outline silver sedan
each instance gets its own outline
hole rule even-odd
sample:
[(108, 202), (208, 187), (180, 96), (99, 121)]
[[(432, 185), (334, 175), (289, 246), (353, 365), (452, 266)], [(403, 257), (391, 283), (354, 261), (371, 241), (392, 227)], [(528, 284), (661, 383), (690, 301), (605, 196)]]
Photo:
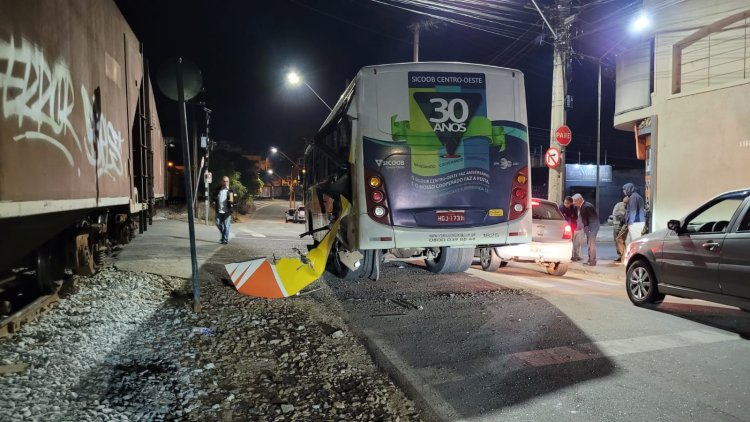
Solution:
[(636, 305), (640, 306), (651, 303), (659, 303), (668, 295), (705, 300), (750, 310), (750, 188), (723, 193), (710, 200), (680, 220), (669, 220), (667, 229), (663, 229), (642, 237), (629, 244), (624, 257), (626, 263), (626, 285), (629, 298)]

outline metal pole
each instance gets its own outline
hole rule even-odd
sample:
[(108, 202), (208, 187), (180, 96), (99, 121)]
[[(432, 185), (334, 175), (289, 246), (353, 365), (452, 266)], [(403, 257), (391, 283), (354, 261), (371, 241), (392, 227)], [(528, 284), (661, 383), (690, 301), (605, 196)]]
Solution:
[[(552, 94), (551, 118), (550, 141), (550, 147), (554, 147), (562, 151), (562, 146), (555, 140), (555, 131), (561, 126), (565, 124), (566, 117), (566, 113), (564, 104), (565, 100), (565, 78), (564, 69), (566, 58), (566, 54), (560, 43), (555, 42)], [(560, 163), (557, 167), (549, 169), (548, 184), (548, 200), (558, 203), (562, 203), (562, 194), (564, 190), (564, 186), (562, 182), (562, 174), (565, 170), (565, 162), (561, 157)]]
[[(209, 170), (209, 162), (211, 145), (210, 136), (210, 130), (209, 126), (210, 122), (210, 115), (211, 111), (207, 108), (204, 107), (204, 111), (206, 114), (206, 174)], [(209, 213), (209, 185), (208, 180), (204, 175), (205, 199), (205, 223), (208, 227), (209, 221), (208, 217)]]
[(186, 107), (184, 95), (183, 78), (181, 66), (182, 62), (181, 57), (177, 62), (177, 67), (176, 74), (179, 104), (180, 131), (183, 145), (183, 159), (186, 164), (184, 177), (187, 200), (189, 237), (190, 243), (192, 274), (193, 300), (193, 308), (194, 312), (200, 312), (201, 308), (200, 299), (200, 288), (199, 284), (194, 222), (192, 191), (192, 175), (190, 167), (189, 146), (186, 113)]
[(303, 81), (303, 82), (314, 94), (329, 110), (330, 111), (332, 111), (332, 109), (320, 96), (307, 82)]
[(598, 67), (598, 97), (597, 120), (596, 156), (596, 181), (595, 200), (595, 204), (597, 215), (599, 215), (600, 203), (600, 155), (601, 133), (601, 106), (602, 94), (601, 90), (602, 78), (602, 65), (600, 60)]
[(414, 35), (413, 40), (413, 61), (415, 62), (419, 62), (419, 39), (420, 25), (416, 23), (413, 27), (413, 31)]

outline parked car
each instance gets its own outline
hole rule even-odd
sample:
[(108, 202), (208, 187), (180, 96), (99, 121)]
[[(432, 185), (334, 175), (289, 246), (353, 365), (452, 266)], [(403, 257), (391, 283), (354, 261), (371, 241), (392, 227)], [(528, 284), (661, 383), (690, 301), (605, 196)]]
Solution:
[(291, 221), (296, 223), (296, 209), (294, 208), (290, 208), (286, 211), (285, 216), (285, 222), (287, 223)]
[(572, 231), (570, 226), (565, 220), (556, 203), (542, 199), (533, 198), (531, 202), (532, 206), (532, 242), (524, 244), (489, 248), (479, 248), (480, 263), (484, 271), (493, 272), (506, 265), (509, 261), (526, 262), (536, 262), (546, 267), (547, 272), (552, 275), (561, 276), (567, 272), (572, 255)]
[(669, 220), (666, 228), (641, 237), (628, 245), (624, 257), (626, 264), (626, 287), (629, 298), (636, 305), (640, 306), (650, 303), (660, 303), (668, 295), (705, 300), (750, 310), (750, 188), (725, 193), (710, 200), (680, 220)]
[(296, 210), (294, 216), (294, 221), (300, 223), (304, 223), (305, 221), (305, 210), (304, 206), (299, 206)]

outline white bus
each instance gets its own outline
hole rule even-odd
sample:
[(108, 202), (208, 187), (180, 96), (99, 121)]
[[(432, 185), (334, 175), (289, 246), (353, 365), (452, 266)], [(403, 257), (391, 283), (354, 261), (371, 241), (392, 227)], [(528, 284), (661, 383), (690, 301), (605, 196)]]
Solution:
[(423, 257), (427, 269), (436, 273), (463, 272), (471, 265), (476, 247), (524, 243), (531, 241), (529, 150), (523, 73), (516, 70), (473, 64), (433, 62), (422, 62), (363, 67), (343, 94), (306, 151), (305, 201), (307, 230), (317, 245), (341, 211), (343, 195), (351, 204), (351, 211), (343, 220), (328, 260), (328, 269), (341, 278), (378, 278), (384, 253), (389, 251), (400, 258)]

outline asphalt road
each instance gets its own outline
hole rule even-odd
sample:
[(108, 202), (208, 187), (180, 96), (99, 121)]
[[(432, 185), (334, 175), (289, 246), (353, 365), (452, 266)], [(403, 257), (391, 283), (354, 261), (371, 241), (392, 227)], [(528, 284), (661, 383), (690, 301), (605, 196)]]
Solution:
[[(668, 297), (662, 305), (647, 310), (631, 306), (622, 284), (571, 271), (564, 277), (549, 276), (539, 267), (510, 265), (491, 274), (481, 271), (478, 265), (463, 274), (438, 275), (427, 272), (418, 260), (407, 261), (391, 259), (384, 266), (380, 281), (341, 281), (326, 273), (324, 280), (332, 292), (329, 305), (338, 308), (355, 332), (359, 334), (377, 361), (433, 419), (482, 421), (509, 420), (571, 420), (582, 421), (621, 420), (716, 420), (731, 421), (750, 420), (750, 315), (733, 308), (703, 302)], [(284, 223), (283, 214), (289, 202), (263, 202), (250, 222), (233, 226), (235, 237), (292, 246), (301, 243), (298, 236), (304, 229), (302, 224)]]

